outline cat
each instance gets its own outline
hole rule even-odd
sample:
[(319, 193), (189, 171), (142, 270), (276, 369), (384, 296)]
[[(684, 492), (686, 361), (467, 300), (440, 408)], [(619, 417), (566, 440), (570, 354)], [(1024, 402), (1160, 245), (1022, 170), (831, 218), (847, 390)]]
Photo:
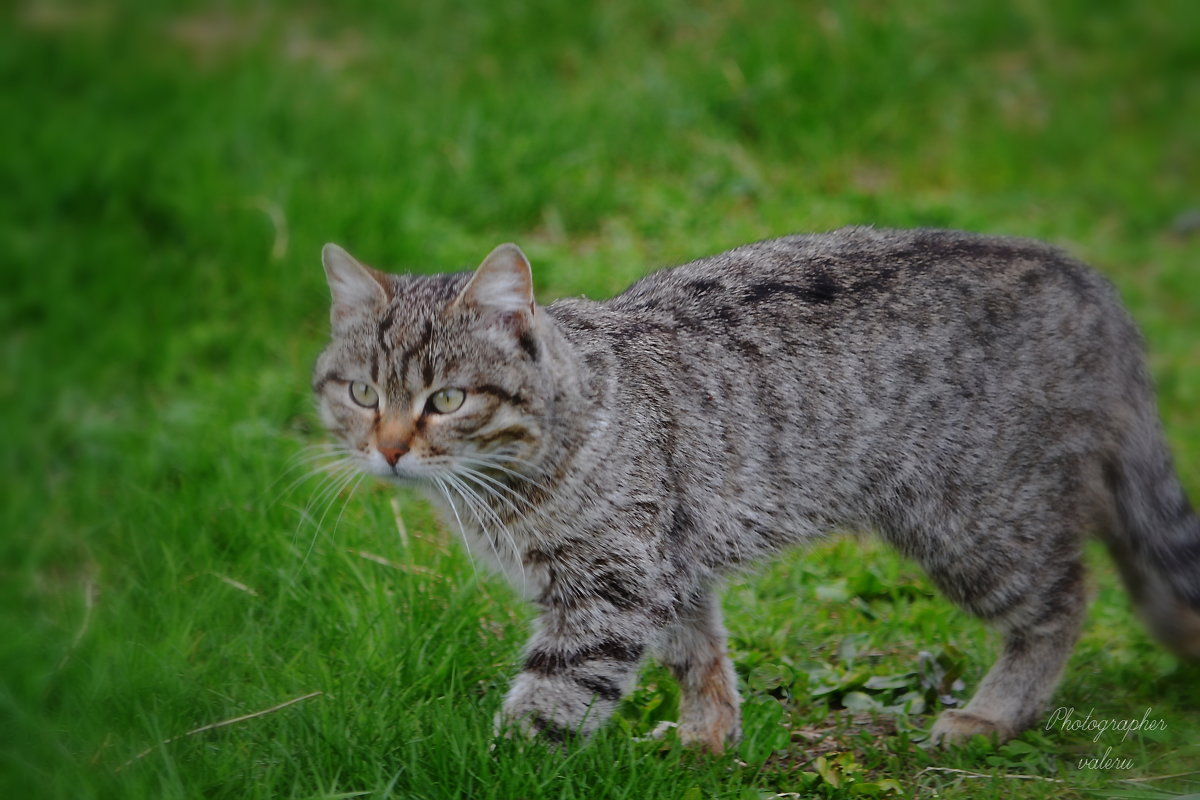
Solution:
[(505, 697), (501, 719), (512, 729), (560, 744), (595, 731), (633, 686), (642, 660), (655, 656), (680, 682), (680, 740), (719, 752), (740, 737), (740, 700), (718, 602), (720, 577), (779, 551), (845, 528), (872, 530), (923, 568), (948, 599), (1000, 629), (1003, 650), (966, 707), (944, 711), (932, 726), (931, 739), (946, 746), (982, 734), (1007, 739), (1035, 723), (1054, 690), (1085, 616), (1082, 543), (1093, 532), (1107, 542), (1145, 624), (1163, 643), (1185, 658), (1200, 658), (1200, 525), (1177, 478), (1162, 434), (1139, 334), (1105, 278), (1048, 245), (1033, 241), (936, 230), (883, 230), (859, 227), (760, 242), (649, 275), (611, 300), (564, 299), (543, 308), (534, 301), (530, 263), (515, 244), (497, 247), (473, 273), (399, 277), (368, 269), (336, 245), (325, 245), (323, 261), (332, 296), (332, 341), (318, 358), (313, 381), (322, 419), (363, 472), (423, 488), (447, 525), (461, 532), (473, 555), (491, 561), (540, 611), (520, 670)]

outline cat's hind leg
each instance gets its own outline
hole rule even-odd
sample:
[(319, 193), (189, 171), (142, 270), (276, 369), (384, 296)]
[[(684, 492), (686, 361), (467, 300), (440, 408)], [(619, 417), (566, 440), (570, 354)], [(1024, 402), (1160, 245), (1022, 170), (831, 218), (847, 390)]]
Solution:
[(659, 660), (668, 668), (679, 683), (681, 694), (678, 734), (683, 743), (702, 746), (715, 753), (722, 753), (726, 744), (736, 742), (740, 737), (740, 701), (734, 669), (726, 651), (726, 632), (722, 623), (719, 602), (715, 592), (709, 590), (682, 610), (677, 621), (661, 633), (656, 649)]
[(968, 598), (954, 598), (970, 610), (997, 625), (1003, 633), (1003, 650), (964, 709), (945, 710), (933, 726), (931, 737), (935, 743), (945, 745), (963, 742), (978, 734), (1007, 740), (1034, 724), (1052, 695), (1079, 633), (1086, 605), (1082, 566), (1076, 553), (1064, 560), (1043, 562), (1040, 568), (1026, 572), (1021, 567), (1009, 581), (1001, 580), (993, 591)]

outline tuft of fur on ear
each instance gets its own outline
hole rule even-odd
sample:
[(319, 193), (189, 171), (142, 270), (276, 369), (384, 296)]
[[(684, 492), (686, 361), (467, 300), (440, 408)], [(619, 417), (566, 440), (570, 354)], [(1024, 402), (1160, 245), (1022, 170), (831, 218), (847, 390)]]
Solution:
[(331, 319), (335, 322), (352, 313), (363, 310), (379, 310), (390, 300), (390, 288), (384, 275), (360, 263), (342, 248), (335, 244), (329, 243), (322, 248), (322, 260), (332, 296)]
[(507, 243), (495, 248), (484, 260), (456, 299), (454, 305), (463, 305), (498, 314), (532, 315), (534, 311), (534, 302), (531, 267), (523, 252), (515, 244)]

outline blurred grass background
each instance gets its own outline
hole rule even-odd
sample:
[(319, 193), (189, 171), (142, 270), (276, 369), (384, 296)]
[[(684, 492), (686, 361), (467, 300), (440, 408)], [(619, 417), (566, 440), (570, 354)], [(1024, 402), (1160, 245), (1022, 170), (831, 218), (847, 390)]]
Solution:
[[(326, 334), (327, 298), (317, 252), (328, 239), (393, 272), (471, 268), (498, 241), (518, 241), (532, 257), (540, 297), (611, 295), (648, 270), (770, 236), (855, 224), (930, 225), (1035, 236), (1063, 245), (1114, 279), (1146, 333), (1166, 426), (1191, 497), (1200, 499), (1200, 11), (1192, 0), (955, 2), (524, 2), (162, 3), (17, 0), (0, 8), (0, 325), (0, 465), (0, 794), (6, 797), (758, 797), (780, 792), (970, 796), (1085, 796), (1135, 786), (1114, 781), (1184, 772), (1200, 761), (1197, 674), (1156, 651), (1132, 620), (1107, 564), (1097, 559), (1097, 603), (1060, 700), (1107, 716), (1138, 717), (1150, 705), (1171, 723), (1164, 733), (1114, 743), (1134, 764), (1125, 771), (1077, 769), (1077, 758), (1096, 749), (1088, 736), (1034, 731), (1006, 750), (983, 746), (932, 758), (899, 732), (839, 728), (842, 709), (810, 684), (832, 669), (845, 690), (862, 664), (880, 674), (908, 670), (920, 650), (950, 644), (962, 651), (969, 693), (992, 653), (986, 631), (928, 593), (917, 572), (877, 547), (847, 542), (783, 562), (728, 593), (736, 661), (747, 682), (747, 743), (738, 757), (713, 760), (634, 743), (619, 729), (565, 761), (526, 755), (509, 743), (489, 753), (491, 716), (517, 659), (526, 613), (498, 580), (477, 574), (417, 501), (364, 484), (352, 498), (297, 479), (296, 453), (322, 438), (311, 410), (307, 371)], [(654, 669), (622, 717), (634, 734), (670, 710), (674, 691)], [(173, 736), (321, 691), (289, 708), (139, 752)], [(935, 765), (989, 774), (1035, 772), (1064, 784), (936, 772)], [(761, 664), (790, 664), (790, 677), (762, 681)], [(1137, 784), (1146, 797), (1197, 779)]]

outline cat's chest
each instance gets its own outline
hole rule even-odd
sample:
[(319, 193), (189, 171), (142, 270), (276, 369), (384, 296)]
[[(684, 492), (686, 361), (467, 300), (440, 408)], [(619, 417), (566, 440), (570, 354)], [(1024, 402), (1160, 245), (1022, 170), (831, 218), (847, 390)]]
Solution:
[(545, 556), (545, 548), (539, 545), (548, 538), (547, 531), (558, 524), (553, 509), (541, 509), (538, 514), (514, 518), (504, 508), (499, 509), (456, 495), (430, 489), (427, 495), (445, 529), (453, 536), (459, 537), (473, 560), (502, 575), (526, 599), (534, 599), (542, 595), (554, 579), (555, 569)]

